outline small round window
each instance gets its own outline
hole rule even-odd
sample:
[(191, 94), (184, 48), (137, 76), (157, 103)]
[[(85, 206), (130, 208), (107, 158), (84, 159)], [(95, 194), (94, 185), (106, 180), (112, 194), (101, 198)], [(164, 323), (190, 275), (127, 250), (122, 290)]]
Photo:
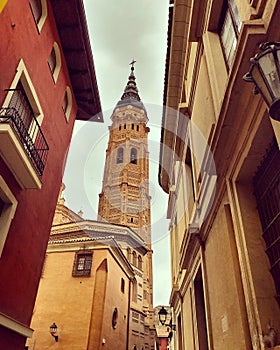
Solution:
[(118, 315), (118, 311), (116, 307), (113, 312), (112, 319), (112, 325), (113, 329), (116, 329), (117, 325)]

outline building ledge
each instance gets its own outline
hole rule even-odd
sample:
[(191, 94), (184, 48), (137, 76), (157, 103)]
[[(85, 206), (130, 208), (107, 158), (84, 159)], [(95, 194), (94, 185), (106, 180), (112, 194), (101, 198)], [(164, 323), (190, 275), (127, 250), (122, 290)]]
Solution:
[(31, 338), (33, 333), (33, 330), (20, 322), (0, 312), (0, 325), (13, 331), (17, 333), (26, 337)]
[(29, 188), (40, 189), (42, 185), (41, 181), (24, 150), (14, 131), (10, 125), (6, 123), (0, 123), (0, 154), (3, 159), (15, 177), (21, 188), (25, 189)]

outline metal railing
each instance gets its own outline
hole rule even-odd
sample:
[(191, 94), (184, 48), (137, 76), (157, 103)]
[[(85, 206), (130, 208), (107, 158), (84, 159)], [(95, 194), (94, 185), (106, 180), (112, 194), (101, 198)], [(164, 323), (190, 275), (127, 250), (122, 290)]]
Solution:
[(28, 123), (25, 118), (21, 116), (20, 110), (15, 107), (8, 107), (6, 108), (0, 108), (0, 123), (5, 123), (9, 124), (14, 131), (22, 145), (24, 150), (26, 154), (30, 159), (33, 166), (37, 174), (41, 177), (43, 173), (45, 166), (47, 158), (49, 147), (38, 122), (33, 112), (30, 111)]

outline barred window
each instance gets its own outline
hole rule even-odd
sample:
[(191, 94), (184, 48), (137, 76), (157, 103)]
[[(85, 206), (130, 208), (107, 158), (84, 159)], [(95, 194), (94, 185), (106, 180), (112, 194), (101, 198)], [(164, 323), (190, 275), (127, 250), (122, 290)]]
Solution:
[(263, 231), (262, 234), (266, 247), (266, 252), (271, 266), (270, 271), (274, 280), (276, 291), (276, 299), (280, 307), (280, 152), (276, 141), (275, 139), (259, 167), (254, 179), (254, 191), (257, 203), (258, 210)]
[(84, 253), (86, 252), (77, 252), (75, 256), (75, 258), (72, 272), (72, 276), (90, 276), (92, 263), (92, 252)]

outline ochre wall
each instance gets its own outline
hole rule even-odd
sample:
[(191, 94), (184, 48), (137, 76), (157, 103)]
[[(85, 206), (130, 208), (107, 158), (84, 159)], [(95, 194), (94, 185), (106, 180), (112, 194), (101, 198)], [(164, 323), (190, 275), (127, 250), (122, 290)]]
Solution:
[[(31, 325), (35, 332), (28, 344), (31, 350), (42, 349), (48, 349), (57, 346), (61, 349), (77, 350), (90, 348), (99, 349), (115, 349), (125, 350), (126, 344), (129, 280), (115, 259), (107, 249), (95, 249), (93, 253), (91, 277), (72, 277), (72, 269), (75, 255), (75, 251), (65, 251), (48, 253), (38, 293)], [(57, 345), (49, 332), (49, 327), (54, 322), (58, 325), (58, 345)], [(118, 310), (118, 320), (116, 329), (112, 329), (112, 317), (115, 306)], [(121, 278), (125, 279), (125, 292), (121, 293)], [(102, 346), (102, 339), (106, 340)]]

